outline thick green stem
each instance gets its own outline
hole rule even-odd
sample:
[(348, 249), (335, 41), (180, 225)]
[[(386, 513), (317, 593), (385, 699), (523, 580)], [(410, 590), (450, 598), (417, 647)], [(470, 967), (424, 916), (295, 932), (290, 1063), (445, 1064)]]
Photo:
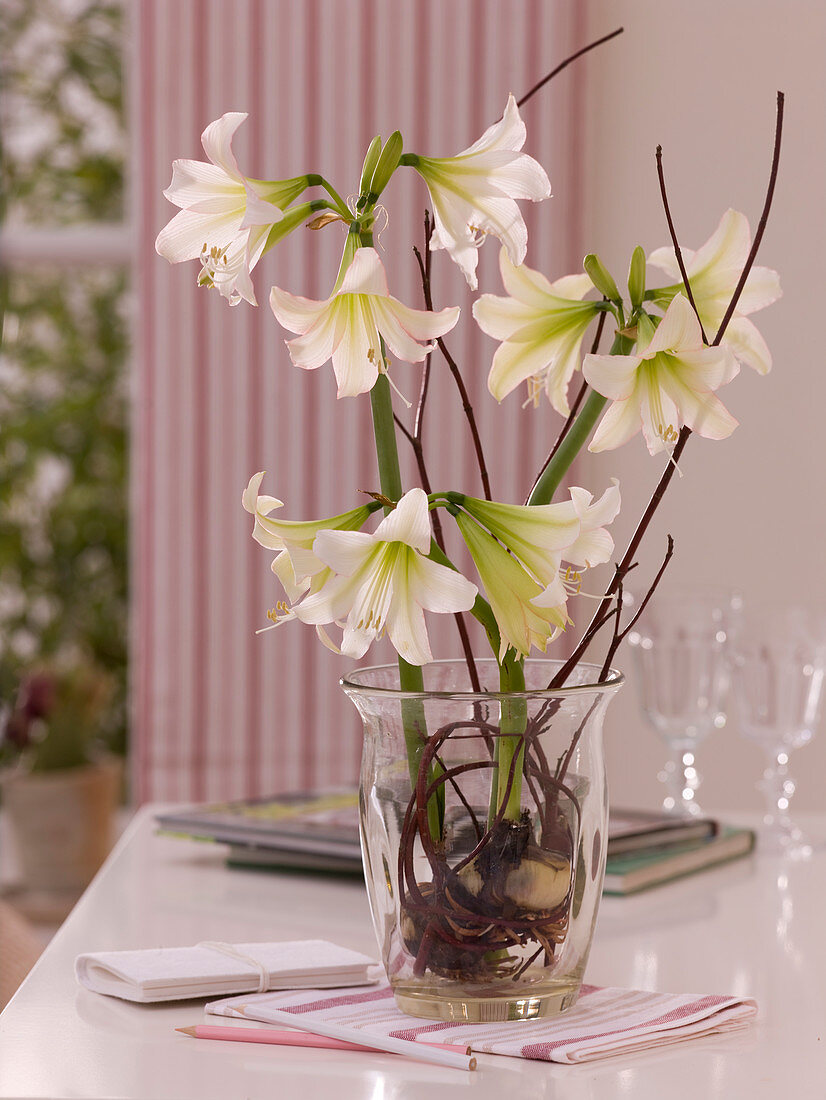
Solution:
[[(608, 399), (591, 390), (582, 409), (553, 457), (539, 478), (531, 493), (528, 501), (528, 505), (543, 505), (551, 502), (558, 487), (576, 457), (589, 438)], [(633, 346), (632, 340), (617, 333), (609, 355), (628, 354)]]
[[(381, 373), (370, 393), (374, 432), (381, 491), (388, 499), (397, 502), (403, 494), (393, 415), (391, 389), (386, 374)], [(401, 704), (402, 718), (412, 788), (416, 789), (420, 759), (427, 737), (425, 708), (421, 700), (403, 700)], [(422, 668), (409, 663), (398, 656), (400, 691), (420, 693), (424, 690)], [(441, 839), (444, 813), (444, 787), (442, 784), (427, 806), (430, 835), (435, 840)], [(434, 764), (429, 777), (429, 784), (441, 773), (440, 766)]]
[[(527, 725), (527, 703), (525, 699), (505, 698), (501, 705), (500, 729), (502, 736), (497, 738), (496, 746), (497, 768), (495, 773), (497, 777), (494, 787), (496, 794), (490, 809), (491, 821), (502, 808), (502, 818), (507, 821), (519, 822), (521, 811), (522, 777), (524, 764), (525, 746), (524, 735)], [(524, 663), (510, 650), (500, 668), (500, 689), (502, 693), (525, 692)]]

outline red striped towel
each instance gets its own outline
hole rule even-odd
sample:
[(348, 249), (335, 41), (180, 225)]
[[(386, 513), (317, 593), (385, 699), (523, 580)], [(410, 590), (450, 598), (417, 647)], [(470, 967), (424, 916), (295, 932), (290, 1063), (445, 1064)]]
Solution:
[(374, 1034), (406, 1039), (469, 1045), (474, 1051), (572, 1064), (600, 1060), (620, 1054), (637, 1052), (702, 1036), (715, 1035), (744, 1028), (757, 1016), (755, 1001), (722, 995), (672, 994), (583, 985), (577, 1004), (562, 1015), (533, 1021), (477, 1024), (423, 1020), (403, 1014), (396, 1006), (389, 984), (357, 987), (336, 994), (329, 991), (287, 991), (226, 999), (205, 1005), (207, 1013), (235, 1016), (234, 1005), (245, 1005), (244, 1017), (255, 1019), (255, 1005), (267, 1005), (296, 1013), (306, 1020), (319, 1019)]

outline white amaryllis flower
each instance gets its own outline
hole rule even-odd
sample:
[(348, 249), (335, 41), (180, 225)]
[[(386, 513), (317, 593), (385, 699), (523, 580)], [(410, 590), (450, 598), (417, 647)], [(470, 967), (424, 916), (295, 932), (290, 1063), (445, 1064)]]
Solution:
[(471, 289), (476, 289), (477, 250), (488, 233), (495, 236), (507, 249), (513, 263), (518, 265), (524, 260), (527, 244), (527, 230), (516, 200), (543, 200), (551, 195), (551, 187), (547, 176), (539, 162), (520, 152), (527, 136), (515, 99), (510, 95), (501, 120), (487, 129), (475, 143), (454, 157), (438, 158), (410, 155), (403, 157), (401, 162), (413, 166), (427, 183), (433, 205), (435, 224), (430, 246), (433, 250), (445, 248), (461, 269)]
[[(540, 584), (527, 572), (518, 559), (468, 514), (460, 511), (456, 517), (457, 524), (477, 568), (500, 632), (499, 661), (503, 659), (509, 646), (526, 657), (533, 646), (544, 651), (547, 646), (569, 622), (565, 607), (567, 592), (556, 576), (547, 587)], [(539, 600), (551, 591), (554, 595), (547, 606), (540, 606)]]
[(264, 474), (263, 470), (252, 476), (242, 496), (243, 507), (256, 518), (252, 536), (260, 545), (280, 552), (272, 564), (272, 569), (284, 588), (290, 602), (294, 603), (312, 587), (319, 587), (329, 569), (312, 552), (313, 543), (320, 530), (359, 530), (371, 514), (381, 506), (374, 502), (335, 516), (316, 521), (290, 521), (272, 519), (270, 513), (282, 507), (284, 503), (276, 498), (258, 493)]
[(356, 658), (363, 656), (371, 643), (386, 631), (397, 652), (410, 664), (421, 665), (433, 660), (422, 611), (449, 613), (470, 610), (477, 596), (477, 587), (457, 572), (428, 559), (432, 533), (425, 491), (417, 488), (407, 492), (374, 532), (321, 530), (313, 542), (313, 552), (332, 572), (319, 590), (311, 593), (293, 610), (301, 621), (319, 626), (344, 620), (341, 653)]
[[(681, 248), (682, 255), (693, 297), (708, 340), (713, 340), (727, 309), (746, 263), (752, 244), (749, 223), (743, 213), (730, 209), (725, 212), (715, 232), (697, 252)], [(762, 336), (747, 316), (777, 300), (782, 295), (777, 272), (768, 268), (754, 266), (750, 271), (732, 317), (726, 329), (722, 343), (731, 349), (738, 360), (763, 374), (770, 370), (772, 361), (770, 352)], [(676, 285), (655, 291), (654, 300), (664, 307), (676, 293), (685, 290), (673, 246), (656, 249), (648, 258), (648, 262), (678, 281)]]
[(591, 387), (612, 402), (599, 424), (588, 449), (594, 452), (619, 447), (642, 429), (650, 454), (657, 454), (673, 445), (683, 424), (706, 438), (719, 439), (729, 436), (738, 423), (712, 392), (732, 379), (740, 368), (730, 348), (704, 346), (699, 322), (687, 298), (678, 292), (647, 345), (641, 335), (634, 355), (587, 355), (583, 363), (583, 375)]
[(233, 305), (243, 299), (256, 304), (249, 273), (262, 254), (271, 227), (283, 218), (283, 210), (307, 185), (306, 176), (284, 181), (267, 182), (248, 179), (241, 174), (231, 148), (232, 136), (248, 115), (242, 112), (228, 112), (205, 128), (200, 139), (210, 162), (180, 159), (174, 162), (171, 185), (163, 195), (182, 210), (158, 234), (155, 246), (158, 253), (172, 263), (199, 258), (203, 264), (199, 282), (203, 285), (214, 285)]
[(271, 289), (270, 304), (276, 319), (287, 329), (301, 335), (286, 342), (293, 363), (305, 369), (316, 369), (331, 358), (338, 386), (338, 397), (353, 396), (371, 390), (383, 368), (381, 337), (394, 355), (409, 362), (421, 362), (435, 345), (418, 343), (423, 340), (433, 340), (451, 330), (457, 322), (460, 310), (457, 306), (434, 312), (413, 309), (390, 296), (385, 271), (377, 252), (371, 248), (359, 248), (347, 269), (340, 287), (329, 299), (317, 301), (293, 295), (276, 287)]
[(499, 402), (520, 383), (528, 381), (535, 401), (543, 387), (553, 407), (564, 416), (570, 415), (567, 392), (571, 377), (580, 364), (580, 347), (584, 333), (601, 308), (601, 303), (581, 300), (594, 286), (587, 274), (565, 276), (552, 283), (539, 272), (524, 265), (514, 266), (504, 248), (500, 252), (500, 270), (508, 298), (485, 293), (473, 305), (473, 315), (483, 332), (502, 342), (495, 353), (488, 379), (488, 389)]
[(576, 506), (572, 500), (542, 505), (512, 505), (461, 495), (460, 505), (482, 526), (488, 531), (515, 557), (542, 588), (552, 583), (556, 576), (562, 554), (574, 545), (580, 533), (580, 522)]

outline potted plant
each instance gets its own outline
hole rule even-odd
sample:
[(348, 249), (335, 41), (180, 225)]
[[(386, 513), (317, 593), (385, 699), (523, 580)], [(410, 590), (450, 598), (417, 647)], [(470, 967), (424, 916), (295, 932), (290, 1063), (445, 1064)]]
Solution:
[(38, 665), (21, 677), (14, 702), (7, 712), (0, 729), (0, 798), (17, 855), (22, 886), (29, 891), (76, 894), (86, 886), (109, 852), (113, 838), (115, 811), (119, 800), (122, 768), (119, 759), (105, 750), (104, 719), (112, 697), (112, 679), (92, 662), (78, 660)]

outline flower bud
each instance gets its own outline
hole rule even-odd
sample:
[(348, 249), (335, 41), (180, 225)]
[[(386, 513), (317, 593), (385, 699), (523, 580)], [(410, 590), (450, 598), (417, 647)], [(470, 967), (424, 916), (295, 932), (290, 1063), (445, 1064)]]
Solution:
[(634, 251), (630, 263), (628, 277), (628, 288), (632, 306), (635, 310), (641, 305), (644, 299), (646, 283), (646, 259), (645, 254), (641, 246), (637, 246)]
[(621, 302), (621, 298), (615, 281), (596, 254), (588, 254), (583, 261), (584, 269), (598, 291), (604, 295), (609, 301)]
[(396, 129), (386, 142), (376, 165), (369, 188), (371, 195), (377, 198), (382, 192), (389, 182), (398, 165), (403, 149), (403, 139), (401, 133)]
[(382, 148), (382, 144), (380, 135), (376, 135), (372, 141), (366, 153), (363, 165), (359, 190), (362, 195), (369, 191), (375, 169), (380, 157)]

